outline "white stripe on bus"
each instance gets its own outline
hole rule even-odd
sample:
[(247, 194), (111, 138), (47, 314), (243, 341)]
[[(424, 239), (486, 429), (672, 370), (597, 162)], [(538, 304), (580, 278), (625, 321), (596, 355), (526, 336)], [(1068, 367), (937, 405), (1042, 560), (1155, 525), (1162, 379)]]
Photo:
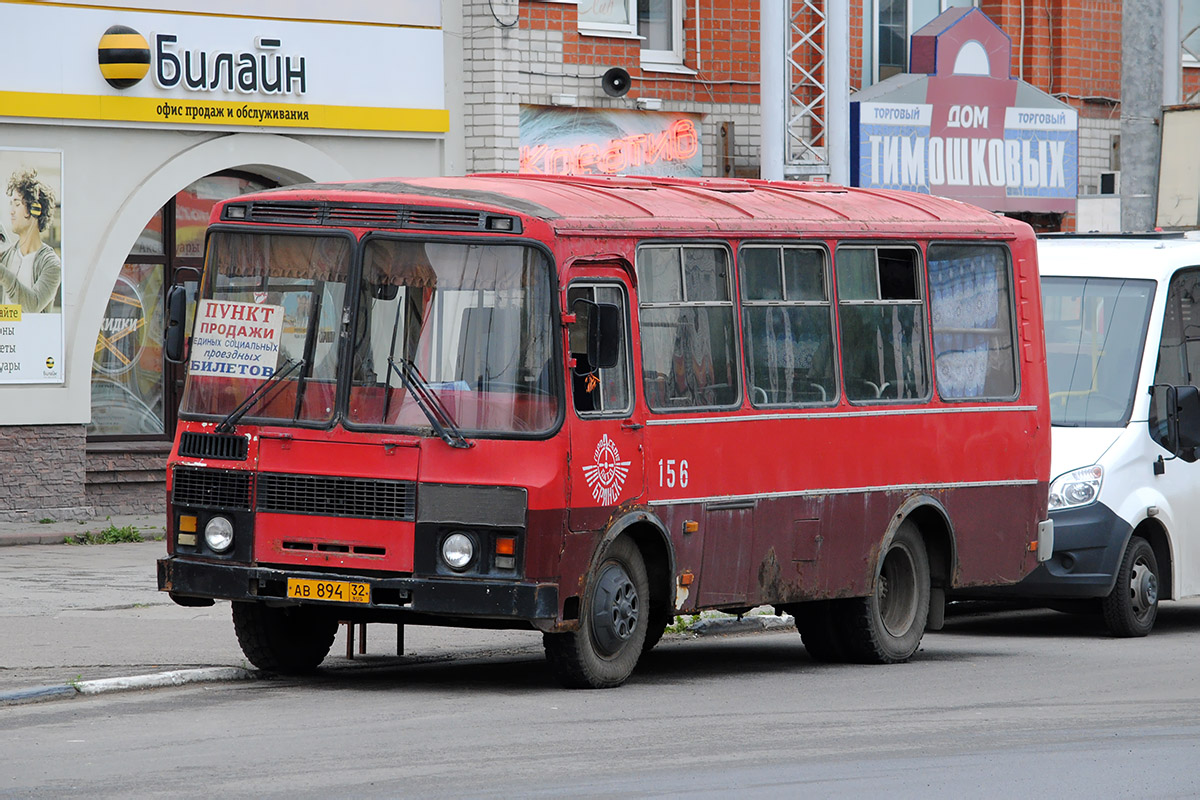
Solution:
[(925, 490), (932, 491), (951, 489), (998, 487), (1036, 486), (1040, 482), (1033, 480), (1016, 480), (1012, 481), (993, 481), (892, 485), (821, 489), (811, 489), (794, 491), (712, 496), (674, 499), (651, 500), (646, 503), (650, 506), (659, 506), (672, 505), (786, 498), (793, 497), (812, 497), (861, 493)]

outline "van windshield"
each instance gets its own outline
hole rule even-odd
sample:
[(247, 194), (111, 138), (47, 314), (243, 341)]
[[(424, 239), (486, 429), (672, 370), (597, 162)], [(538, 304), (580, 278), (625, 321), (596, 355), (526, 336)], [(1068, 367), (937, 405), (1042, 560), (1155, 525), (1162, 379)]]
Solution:
[(1119, 279), (1064, 277), (1043, 277), (1042, 289), (1052, 425), (1077, 427), (1121, 427), (1127, 423), (1132, 409), (1154, 287), (1154, 281)]

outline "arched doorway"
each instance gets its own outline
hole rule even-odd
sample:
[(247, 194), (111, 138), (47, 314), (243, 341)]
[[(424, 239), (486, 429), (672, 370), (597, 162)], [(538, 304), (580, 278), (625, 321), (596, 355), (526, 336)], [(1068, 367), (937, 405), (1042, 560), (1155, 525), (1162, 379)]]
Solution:
[(199, 179), (174, 195), (148, 222), (128, 256), (113, 287), (93, 354), (91, 386), (91, 420), (87, 429), (89, 441), (168, 441), (173, 437), (182, 375), (180, 366), (166, 363), (162, 355), (163, 307), (167, 288), (173, 281), (192, 285), (203, 262), (204, 234), (212, 207), (218, 200), (277, 185), (267, 178), (238, 171), (223, 171)]

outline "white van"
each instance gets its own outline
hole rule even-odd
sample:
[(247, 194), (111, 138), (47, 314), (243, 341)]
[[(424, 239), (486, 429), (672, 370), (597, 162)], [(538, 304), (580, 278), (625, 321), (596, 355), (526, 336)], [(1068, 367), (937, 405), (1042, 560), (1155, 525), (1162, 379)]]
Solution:
[(1053, 556), (1011, 590), (1018, 595), (1056, 603), (1087, 599), (1100, 612), (1113, 636), (1145, 636), (1154, 627), (1158, 601), (1200, 595), (1200, 469), (1195, 448), (1200, 444), (1200, 402), (1195, 385), (1200, 383), (1200, 242), (1177, 234), (1110, 237), (1073, 235), (1040, 239), (1039, 248), (1052, 423), (1051, 512), (1055, 532)]

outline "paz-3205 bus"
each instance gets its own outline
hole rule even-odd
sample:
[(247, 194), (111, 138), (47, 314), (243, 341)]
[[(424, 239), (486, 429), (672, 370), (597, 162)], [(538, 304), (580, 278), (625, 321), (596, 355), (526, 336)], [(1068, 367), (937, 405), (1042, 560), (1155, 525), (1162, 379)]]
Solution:
[(159, 562), (158, 585), (183, 605), (230, 599), (236, 634), (249, 661), (267, 671), (306, 672), (323, 662), (341, 621), (540, 629), (553, 674), (568, 687), (612, 687), (624, 682), (676, 615), (710, 608), (740, 613), (766, 603), (795, 615), (805, 648), (818, 660), (888, 663), (909, 659), (927, 627), (940, 627), (946, 596), (959, 588), (1016, 582), (1048, 554), (1049, 415), (1034, 237), (1027, 226), (944, 198), (816, 184), (749, 181), (489, 175), (299, 186), (242, 196), (214, 208), (190, 341), (184, 338), (185, 296), (170, 294), (166, 350), (188, 363), (177, 438), (168, 463), (168, 556)]

